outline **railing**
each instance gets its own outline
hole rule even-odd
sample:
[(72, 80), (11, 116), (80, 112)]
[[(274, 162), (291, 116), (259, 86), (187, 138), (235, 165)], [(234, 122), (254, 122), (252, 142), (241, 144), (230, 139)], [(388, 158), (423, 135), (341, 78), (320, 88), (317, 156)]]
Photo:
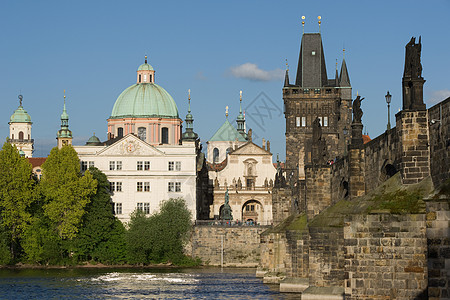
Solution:
[(9, 142), (12, 143), (27, 142), (25, 143), (34, 142), (34, 139), (9, 139)]
[[(248, 187), (236, 188), (235, 186), (231, 185), (228, 186), (229, 191), (233, 191), (237, 190), (238, 192), (243, 191), (243, 192), (248, 191), (268, 191), (272, 189), (273, 188), (269, 186), (267, 187), (262, 186), (258, 187)], [(222, 185), (218, 187), (214, 187), (215, 190), (225, 190), (228, 188)]]
[(273, 225), (273, 221), (256, 221), (258, 222), (250, 221), (226, 220), (195, 220), (195, 221), (194, 225), (199, 226), (225, 227), (268, 227)]

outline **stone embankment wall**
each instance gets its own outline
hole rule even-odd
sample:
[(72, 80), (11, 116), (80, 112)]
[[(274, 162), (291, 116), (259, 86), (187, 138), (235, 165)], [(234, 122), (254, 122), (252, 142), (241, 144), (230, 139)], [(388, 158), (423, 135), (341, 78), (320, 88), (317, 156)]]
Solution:
[(439, 186), (441, 184), (448, 178), (450, 178), (450, 133), (450, 97), (445, 100), (432, 107), (428, 110), (429, 130), (430, 158), (430, 166), (432, 179), (435, 186)]
[(442, 197), (437, 199), (426, 199), (426, 227), (428, 247), (428, 295), (430, 300), (439, 299), (450, 299), (450, 230), (449, 226), (450, 220), (450, 199), (447, 197)]
[(190, 242), (186, 248), (186, 253), (192, 256), (201, 258), (203, 262), (213, 266), (220, 266), (223, 252), (223, 266), (232, 267), (230, 266), (243, 267), (257, 267), (260, 261), (260, 234), (268, 227), (258, 226), (218, 226), (196, 225), (193, 230)]
[(348, 217), (345, 223), (344, 232), (345, 272), (346, 276), (345, 283), (346, 299), (410, 299), (423, 298), (427, 285), (427, 260), (426, 256), (427, 248), (425, 214), (394, 215), (386, 213), (382, 214), (357, 215)]

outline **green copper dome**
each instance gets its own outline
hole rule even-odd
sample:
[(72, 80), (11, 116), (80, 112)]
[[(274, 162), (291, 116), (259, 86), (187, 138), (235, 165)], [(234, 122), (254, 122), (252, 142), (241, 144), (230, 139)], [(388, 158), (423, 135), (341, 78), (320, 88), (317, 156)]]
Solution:
[(93, 136), (89, 138), (89, 139), (86, 143), (86, 145), (96, 146), (98, 145), (102, 145), (102, 144), (99, 138), (95, 136), (95, 133)]
[(19, 106), (10, 118), (10, 123), (31, 123), (31, 118), (29, 114), (28, 114), (26, 110), (24, 110), (22, 106)]
[(154, 118), (178, 118), (178, 110), (175, 102), (167, 91), (155, 83), (139, 83), (129, 87), (120, 94), (115, 103), (110, 117), (111, 119), (124, 118)]
[(147, 71), (154, 71), (153, 67), (149, 64), (147, 63), (143, 63), (145, 64), (142, 64), (139, 66), (138, 71), (146, 70)]

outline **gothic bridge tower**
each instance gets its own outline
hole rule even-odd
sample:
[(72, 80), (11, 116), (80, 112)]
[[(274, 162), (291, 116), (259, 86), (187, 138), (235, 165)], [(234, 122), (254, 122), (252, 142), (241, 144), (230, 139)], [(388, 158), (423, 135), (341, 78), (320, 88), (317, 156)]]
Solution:
[(283, 90), (284, 110), (286, 122), (286, 168), (293, 170), (300, 181), (305, 179), (304, 165), (311, 163), (313, 122), (318, 118), (322, 129), (322, 135), (328, 148), (329, 159), (344, 155), (350, 136), (352, 90), (345, 60), (343, 59), (339, 76), (337, 66), (335, 78), (328, 78), (326, 68), (322, 39), (320, 33), (303, 33), (300, 50), (297, 73), (295, 83), (291, 84), (289, 80), (289, 75), (287, 69)]

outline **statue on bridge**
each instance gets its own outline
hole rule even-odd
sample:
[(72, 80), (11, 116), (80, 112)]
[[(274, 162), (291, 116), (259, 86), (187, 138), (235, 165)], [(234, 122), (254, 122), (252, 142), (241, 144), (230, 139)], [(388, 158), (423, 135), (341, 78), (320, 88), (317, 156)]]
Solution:
[(353, 122), (351, 123), (362, 123), (361, 119), (362, 121), (363, 112), (361, 108), (361, 102), (366, 98), (362, 98), (358, 95), (354, 101), (353, 102), (353, 108), (352, 106), (353, 114)]
[(419, 37), (419, 42), (417, 45), (415, 42), (415, 37), (412, 37), (409, 43), (405, 46), (406, 50), (405, 58), (405, 62), (404, 77), (415, 78), (421, 78), (422, 71), (421, 58), (420, 60), (421, 54), (421, 37)]
[(231, 220), (233, 219), (232, 214), (232, 210), (229, 204), (229, 196), (228, 187), (225, 193), (225, 203), (221, 212), (220, 219), (223, 220)]

